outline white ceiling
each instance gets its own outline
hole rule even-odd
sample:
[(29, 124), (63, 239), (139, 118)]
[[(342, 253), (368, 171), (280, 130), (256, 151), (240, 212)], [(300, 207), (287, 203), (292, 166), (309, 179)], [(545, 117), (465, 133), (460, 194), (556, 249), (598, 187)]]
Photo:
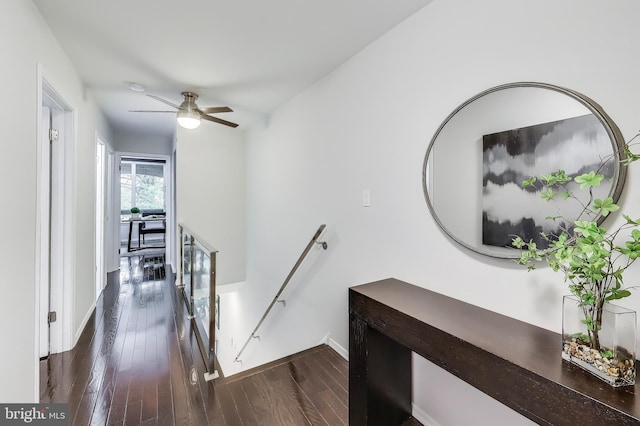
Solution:
[(386, 32), (433, 0), (134, 0), (33, 0), (77, 69), (81, 78), (94, 95), (115, 130), (140, 131), (161, 134), (173, 133), (175, 126), (174, 114), (133, 113), (128, 110), (148, 109), (165, 110), (170, 109), (157, 100), (129, 90), (129, 82), (140, 83), (150, 93), (180, 104), (180, 91), (193, 91), (201, 95), (197, 103), (200, 107), (227, 105), (236, 111), (218, 115), (243, 126), (263, 116), (337, 67)]

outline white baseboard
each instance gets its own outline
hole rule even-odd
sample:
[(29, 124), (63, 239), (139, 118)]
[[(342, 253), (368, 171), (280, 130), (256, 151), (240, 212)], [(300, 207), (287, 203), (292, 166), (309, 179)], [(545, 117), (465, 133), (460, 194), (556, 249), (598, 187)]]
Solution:
[(412, 402), (412, 416), (421, 423), (425, 426), (439, 426), (441, 425), (430, 416), (416, 405)]
[(83, 319), (79, 327), (76, 331), (74, 337), (73, 347), (75, 347), (85, 327), (96, 308), (96, 302), (94, 301)]
[(336, 342), (336, 341), (332, 339), (328, 339), (328, 340), (327, 344), (333, 349), (342, 357), (346, 360), (348, 361), (349, 357), (348, 352), (348, 350), (343, 347)]
[(334, 340), (330, 338), (330, 334), (328, 334), (324, 336), (324, 338), (318, 343), (321, 344), (326, 344), (336, 351), (343, 358), (348, 361), (348, 350), (343, 347)]

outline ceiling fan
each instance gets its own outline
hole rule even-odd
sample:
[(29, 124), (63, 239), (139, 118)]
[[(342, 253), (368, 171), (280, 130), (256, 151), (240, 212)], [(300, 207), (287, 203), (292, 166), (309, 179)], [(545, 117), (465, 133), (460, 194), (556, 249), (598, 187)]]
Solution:
[[(227, 106), (219, 107), (208, 107), (200, 108), (196, 103), (198, 95), (192, 92), (181, 92), (182, 96), (184, 97), (184, 101), (179, 105), (157, 96), (150, 94), (146, 95), (174, 108), (177, 110), (177, 122), (183, 127), (189, 129), (194, 129), (198, 127), (202, 120), (210, 121), (235, 128), (238, 124), (209, 115), (213, 113), (217, 113), (232, 112), (233, 110)], [(129, 112), (148, 112), (175, 113), (176, 111), (133, 110), (132, 110)]]

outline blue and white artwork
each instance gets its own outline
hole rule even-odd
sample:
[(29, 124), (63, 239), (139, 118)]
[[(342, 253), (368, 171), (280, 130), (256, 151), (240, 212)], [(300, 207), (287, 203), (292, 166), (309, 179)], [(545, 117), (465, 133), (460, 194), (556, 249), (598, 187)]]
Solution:
[[(576, 200), (559, 198), (549, 202), (540, 198), (541, 185), (525, 188), (521, 186), (522, 181), (531, 177), (564, 170), (568, 176), (573, 177), (599, 168), (605, 159), (611, 159), (612, 145), (604, 127), (593, 114), (581, 116), (483, 135), (482, 244), (493, 246), (510, 247), (514, 236), (519, 236), (527, 241), (532, 240), (541, 248), (549, 246), (540, 234), (543, 230), (547, 235), (557, 235), (569, 224), (545, 218), (549, 216), (562, 216), (571, 221), (577, 218), (582, 210), (582, 204)], [(610, 160), (601, 172), (606, 176), (594, 195), (597, 199), (607, 197), (611, 189), (611, 179), (614, 175), (614, 164)], [(589, 196), (573, 181), (570, 190), (587, 202)]]

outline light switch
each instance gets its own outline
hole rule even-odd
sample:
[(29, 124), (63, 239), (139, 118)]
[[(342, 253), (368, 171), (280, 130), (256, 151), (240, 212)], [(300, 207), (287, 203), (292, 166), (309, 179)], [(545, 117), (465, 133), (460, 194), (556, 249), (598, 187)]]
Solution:
[(367, 189), (364, 189), (362, 193), (362, 203), (363, 207), (370, 207), (371, 205), (371, 191)]

